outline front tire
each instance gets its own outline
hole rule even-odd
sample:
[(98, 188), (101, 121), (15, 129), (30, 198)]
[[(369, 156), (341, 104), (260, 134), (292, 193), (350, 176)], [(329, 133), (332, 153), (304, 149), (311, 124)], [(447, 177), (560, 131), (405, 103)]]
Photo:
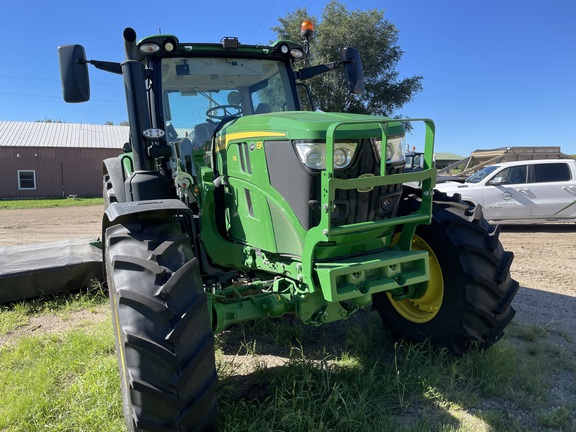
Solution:
[[(373, 296), (373, 306), (382, 318), (385, 326), (391, 330), (393, 336), (415, 342), (430, 341), (432, 345), (446, 348), (457, 354), (462, 354), (473, 346), (485, 348), (499, 340), (515, 314), (511, 304), (519, 285), (510, 275), (510, 268), (513, 258), (513, 253), (504, 251), (499, 239), (499, 228), (490, 226), (484, 218), (480, 207), (474, 207), (437, 193), (433, 205), (433, 217), (430, 225), (422, 225), (417, 228), (412, 247), (417, 250), (428, 250), (430, 259), (430, 279), (423, 294), (410, 299), (396, 300), (388, 293), (380, 293)], [(418, 198), (412, 196), (405, 199), (404, 206), (410, 208), (418, 205)]]
[(215, 431), (217, 381), (214, 352), (214, 338), (211, 330), (206, 298), (200, 277), (197, 260), (193, 254), (188, 236), (182, 232), (179, 223), (150, 219), (114, 225), (105, 231), (105, 260), (120, 373), (124, 416), (129, 431)]

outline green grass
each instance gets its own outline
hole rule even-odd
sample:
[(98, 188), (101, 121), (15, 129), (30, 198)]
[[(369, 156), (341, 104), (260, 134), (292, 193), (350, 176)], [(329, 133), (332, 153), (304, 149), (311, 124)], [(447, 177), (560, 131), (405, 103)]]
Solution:
[(24, 432), (46, 430), (71, 431), (118, 431), (123, 429), (119, 383), (114, 346), (109, 322), (92, 326), (89, 332), (72, 330), (62, 335), (54, 334), (22, 338), (15, 344), (2, 347), (0, 353), (1, 376), (0, 389), (4, 403), (0, 405), (0, 431), (20, 431)]
[[(444, 351), (439, 351), (424, 344), (412, 345), (390, 342), (379, 329), (380, 321), (372, 318), (367, 325), (351, 327), (344, 343), (339, 343), (336, 350), (304, 353), (308, 347), (293, 340), (285, 365), (272, 368), (263, 367), (256, 359), (253, 364), (254, 371), (246, 376), (238, 375), (237, 369), (222, 358), (228, 342), (217, 353), (221, 383), (219, 397), (221, 431), (271, 430), (294, 431), (483, 431), (531, 431), (559, 427), (566, 431), (574, 427), (574, 402), (558, 407), (561, 401), (550, 395), (556, 381), (551, 379), (553, 371), (563, 370), (563, 377), (575, 381), (572, 354), (555, 350), (547, 341), (545, 328), (536, 340), (518, 344), (515, 333), (526, 334), (524, 327), (512, 326), (511, 335), (486, 351), (473, 350), (467, 355), (457, 358)], [(278, 342), (277, 335), (293, 334), (312, 339), (319, 336), (329, 337), (330, 330), (306, 332), (295, 331), (293, 322), (278, 323), (279, 329), (269, 329), (255, 340), (245, 336), (237, 356), (266, 355), (266, 338)]]
[[(511, 324), (507, 337), (485, 352), (476, 350), (457, 358), (423, 344), (413, 345), (392, 342), (381, 328), (381, 323), (375, 315), (367, 312), (346, 322), (316, 328), (307, 327), (289, 318), (238, 325), (217, 336), (217, 366), (219, 374), (219, 431), (362, 432), (455, 431), (573, 431), (576, 405), (572, 397), (558, 398), (558, 377), (574, 384), (576, 371), (572, 355), (550, 341), (547, 328)], [(0, 394), (6, 403), (0, 404), (0, 431), (52, 430), (57, 431), (124, 431), (118, 375), (111, 324), (107, 321), (83, 328), (16, 338), (0, 347)], [(16, 328), (25, 316), (50, 313), (64, 314), (79, 308), (100, 307), (106, 300), (104, 290), (96, 286), (91, 291), (5, 306), (0, 309), (0, 320), (13, 322), (7, 327)], [(270, 367), (266, 361), (271, 354), (279, 361)]]
[(29, 199), (7, 200), (0, 200), (0, 210), (5, 209), (18, 209), (41, 208), (80, 206), (103, 205), (103, 200), (101, 197), (95, 198), (85, 198), (79, 197), (75, 199), (67, 198), (43, 199)]

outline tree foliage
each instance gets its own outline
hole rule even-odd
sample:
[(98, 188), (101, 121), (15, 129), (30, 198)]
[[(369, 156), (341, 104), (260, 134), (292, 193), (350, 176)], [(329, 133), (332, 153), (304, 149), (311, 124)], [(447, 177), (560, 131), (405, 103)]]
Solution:
[(35, 122), (53, 123), (65, 123), (65, 122), (59, 119), (54, 119), (46, 117), (42, 120), (35, 120)]
[(336, 0), (332, 0), (324, 8), (321, 21), (307, 13), (306, 8), (300, 8), (279, 19), (280, 25), (272, 28), (280, 39), (301, 41), (300, 26), (303, 20), (308, 19), (315, 23), (315, 35), (310, 43), (311, 63), (317, 64), (341, 60), (341, 49), (347, 47), (356, 47), (360, 52), (364, 71), (365, 93), (361, 95), (351, 95), (346, 88), (343, 69), (316, 77), (307, 82), (317, 108), (326, 111), (338, 112), (339, 111), (391, 116), (414, 97), (422, 88), (422, 76), (416, 76), (400, 79), (396, 67), (403, 54), (398, 44), (398, 31), (395, 25), (384, 19), (384, 11), (375, 9), (364, 11), (348, 11), (345, 5)]

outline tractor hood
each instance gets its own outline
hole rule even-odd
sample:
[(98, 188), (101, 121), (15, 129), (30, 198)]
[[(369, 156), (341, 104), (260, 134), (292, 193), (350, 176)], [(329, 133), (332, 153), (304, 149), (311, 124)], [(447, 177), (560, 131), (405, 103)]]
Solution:
[(384, 127), (387, 136), (396, 136), (404, 134), (403, 123), (382, 117), (356, 114), (332, 113), (301, 111), (283, 112), (245, 116), (231, 121), (219, 131), (216, 137), (217, 146), (221, 151), (231, 141), (253, 139), (263, 140), (268, 139), (305, 140), (325, 141), (327, 130), (333, 125), (343, 124), (335, 129), (335, 139), (352, 139), (382, 137)]

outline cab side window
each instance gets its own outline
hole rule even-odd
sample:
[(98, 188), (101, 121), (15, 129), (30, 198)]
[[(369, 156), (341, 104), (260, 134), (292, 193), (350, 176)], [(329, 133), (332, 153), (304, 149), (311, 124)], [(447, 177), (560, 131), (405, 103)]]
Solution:
[(503, 170), (496, 176), (500, 179), (499, 184), (523, 184), (527, 182), (527, 174), (528, 170), (526, 165), (519, 166), (515, 166), (507, 168)]
[(567, 181), (571, 180), (571, 175), (570, 170), (568, 165), (564, 163), (546, 163), (544, 164), (540, 164), (534, 165), (534, 182), (540, 183), (553, 182), (563, 181)]

